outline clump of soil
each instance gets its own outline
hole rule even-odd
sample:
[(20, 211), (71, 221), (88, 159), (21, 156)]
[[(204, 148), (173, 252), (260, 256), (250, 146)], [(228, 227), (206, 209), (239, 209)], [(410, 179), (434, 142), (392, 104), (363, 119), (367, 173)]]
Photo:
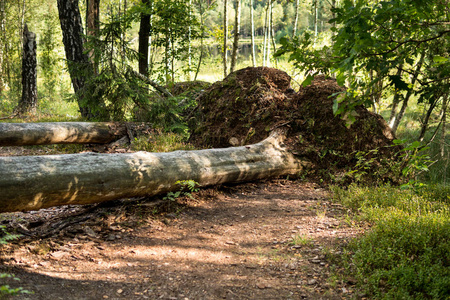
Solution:
[(322, 177), (327, 174), (331, 177), (349, 170), (358, 163), (357, 153), (362, 151), (367, 153), (366, 160), (371, 160), (374, 168), (385, 157), (390, 157), (397, 149), (392, 147), (393, 134), (382, 117), (369, 111), (363, 107), (358, 107), (356, 121), (350, 127), (346, 127), (346, 122), (333, 114), (332, 107), (335, 94), (344, 91), (343, 87), (339, 86), (334, 79), (317, 76), (310, 86), (303, 87), (296, 93), (290, 86), (290, 76), (286, 73), (276, 69), (264, 67), (252, 68), (251, 67), (234, 72), (222, 81), (212, 85), (197, 99), (198, 105), (196, 123), (191, 122), (192, 135), (189, 141), (198, 147), (225, 147), (256, 143), (267, 137), (273, 129), (284, 126), (289, 128), (286, 143), (292, 152), (302, 158), (311, 162), (313, 167), (308, 174)]

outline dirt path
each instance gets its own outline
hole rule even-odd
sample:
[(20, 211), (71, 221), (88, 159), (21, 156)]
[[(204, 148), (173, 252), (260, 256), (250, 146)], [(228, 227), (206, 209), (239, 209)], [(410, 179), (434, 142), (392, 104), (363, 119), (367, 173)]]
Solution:
[[(338, 255), (343, 243), (362, 231), (351, 227), (345, 220), (346, 211), (339, 205), (328, 202), (326, 191), (311, 184), (282, 180), (235, 185), (200, 192), (194, 200), (186, 199), (184, 205), (172, 205), (168, 212), (161, 213), (162, 208), (150, 205), (146, 202), (130, 203), (111, 206), (99, 206), (74, 218), (74, 223), (53, 232), (51, 236), (44, 239), (28, 237), (5, 248), (2, 255), (4, 259), (0, 272), (12, 272), (22, 280), (18, 283), (10, 283), (11, 286), (21, 286), (35, 293), (31, 295), (20, 295), (19, 299), (343, 299), (355, 297), (352, 283), (329, 279), (332, 265), (329, 259), (330, 252)], [(16, 214), (28, 225), (23, 230), (31, 232), (48, 221), (56, 222), (69, 219), (64, 216), (78, 209), (72, 208), (40, 211), (36, 213)]]

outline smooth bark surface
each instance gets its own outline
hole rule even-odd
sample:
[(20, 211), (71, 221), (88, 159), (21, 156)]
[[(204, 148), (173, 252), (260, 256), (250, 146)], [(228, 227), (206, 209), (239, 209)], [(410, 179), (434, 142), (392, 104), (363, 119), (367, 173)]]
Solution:
[(119, 199), (154, 195), (180, 189), (176, 182), (180, 180), (193, 180), (204, 186), (230, 182), (241, 182), (297, 173), (302, 170), (302, 162), (281, 146), (283, 137), (279, 131), (262, 142), (251, 145), (231, 148), (190, 151), (178, 151), (167, 153), (154, 153), (142, 152), (123, 154), (106, 154), (88, 153), (61, 155), (10, 157), (0, 157), (0, 212), (24, 211), (69, 204), (87, 204)]
[(64, 122), (56, 123), (0, 123), (0, 146), (17, 146), (32, 145), (55, 144), (103, 144), (112, 142), (123, 136), (127, 135), (126, 124), (112, 123), (74, 122)]

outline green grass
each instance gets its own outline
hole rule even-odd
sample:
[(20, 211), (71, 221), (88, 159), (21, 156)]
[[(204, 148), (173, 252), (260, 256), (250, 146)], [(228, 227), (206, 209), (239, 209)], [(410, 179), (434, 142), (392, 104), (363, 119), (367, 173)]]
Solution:
[(307, 236), (308, 235), (296, 235), (292, 237), (292, 239), (289, 243), (290, 245), (297, 246), (310, 246), (314, 244), (314, 242), (312, 238)]
[(376, 188), (371, 188), (356, 186), (351, 186), (346, 190), (339, 188), (333, 188), (334, 199), (359, 212), (359, 217), (373, 224), (372, 228), (363, 236), (353, 241), (349, 246), (350, 254), (347, 262), (352, 275), (357, 278), (360, 288), (369, 296), (374, 299), (446, 299), (450, 293), (450, 188), (439, 185), (425, 187), (419, 190), (402, 190), (396, 187), (385, 186)]
[(136, 151), (159, 152), (169, 152), (179, 150), (193, 150), (194, 146), (186, 142), (186, 138), (182, 135), (174, 133), (168, 132), (164, 133), (162, 132), (158, 132), (150, 136), (143, 136), (136, 138), (132, 143), (132, 150)]

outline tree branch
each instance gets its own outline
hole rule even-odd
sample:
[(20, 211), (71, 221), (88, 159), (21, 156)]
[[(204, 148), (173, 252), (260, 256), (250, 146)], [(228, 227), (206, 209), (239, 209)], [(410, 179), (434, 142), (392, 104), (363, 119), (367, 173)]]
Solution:
[(158, 91), (168, 98), (170, 97), (174, 97), (169, 91), (157, 83), (146, 76), (143, 75), (135, 71), (130, 67), (128, 67), (128, 71), (146, 83), (152, 86)]

